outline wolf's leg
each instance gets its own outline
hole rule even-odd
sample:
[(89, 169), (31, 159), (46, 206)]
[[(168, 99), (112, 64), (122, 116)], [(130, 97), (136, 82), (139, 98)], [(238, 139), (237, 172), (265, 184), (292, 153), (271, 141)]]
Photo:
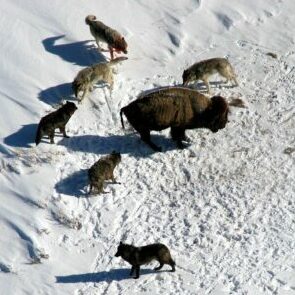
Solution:
[(203, 81), (205, 84), (207, 89), (207, 93), (210, 93), (211, 91), (210, 86), (208, 80), (208, 79), (209, 78), (205, 77), (204, 76)]
[(95, 38), (96, 43), (99, 51), (102, 51), (103, 49), (100, 45), (100, 40), (97, 38)]
[(235, 86), (239, 86), (239, 82), (238, 84), (237, 80), (235, 76), (232, 76), (232, 80), (235, 82)]
[(135, 269), (135, 268), (136, 267), (132, 266), (129, 276), (132, 276)]
[(112, 92), (114, 83), (114, 81), (112, 73), (110, 73), (108, 79), (108, 83), (111, 85), (109, 86), (110, 92)]
[(134, 279), (138, 279), (140, 275), (139, 276), (140, 270), (140, 266), (138, 265), (135, 266), (136, 276), (135, 275)]
[(96, 187), (98, 194), (102, 193), (106, 193), (103, 191), (103, 181), (100, 181), (96, 183)]
[(59, 129), (61, 133), (62, 133), (65, 138), (69, 138), (69, 137), (66, 133), (65, 126), (61, 127)]
[(163, 266), (165, 264), (161, 263), (159, 263), (161, 264), (157, 267), (153, 269), (157, 271), (160, 270)]
[(114, 185), (115, 184), (122, 184), (120, 182), (116, 181), (115, 176), (114, 178), (113, 172), (111, 178), (111, 179)]
[(87, 86), (84, 90), (79, 102), (79, 103), (83, 103), (82, 102), (84, 99), (86, 95), (87, 93), (88, 95), (88, 88)]
[(110, 54), (111, 60), (115, 59), (114, 58), (114, 51), (112, 47), (110, 46), (108, 46), (108, 47)]
[(89, 195), (92, 194), (93, 188), (93, 186), (90, 182), (89, 192), (88, 193)]
[(108, 52), (109, 50), (102, 48), (100, 44), (100, 39), (99, 38), (95, 38), (96, 43), (97, 45), (97, 49), (102, 52)]
[(53, 144), (54, 144), (54, 131), (55, 130), (51, 131), (49, 135), (50, 143)]

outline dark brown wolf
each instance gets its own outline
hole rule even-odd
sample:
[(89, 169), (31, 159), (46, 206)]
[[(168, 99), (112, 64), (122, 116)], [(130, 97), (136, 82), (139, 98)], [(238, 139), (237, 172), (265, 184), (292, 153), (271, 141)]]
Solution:
[(164, 264), (169, 264), (172, 268), (171, 272), (175, 272), (175, 263), (171, 256), (170, 252), (167, 246), (163, 244), (159, 243), (151, 244), (146, 246), (140, 247), (136, 247), (132, 245), (124, 244), (120, 241), (115, 257), (122, 257), (125, 261), (129, 262), (132, 266), (130, 273), (132, 277), (134, 270), (136, 273), (135, 279), (139, 278), (140, 272), (140, 267), (141, 265), (149, 263), (154, 260), (156, 260), (161, 264), (154, 270), (160, 270)]
[(222, 96), (214, 96), (211, 99), (195, 90), (182, 87), (167, 87), (159, 90), (155, 90), (143, 95), (139, 96), (137, 100), (122, 108), (120, 112), (122, 126), (124, 129), (124, 124), (122, 115), (125, 115), (129, 122), (140, 135), (143, 141), (156, 151), (161, 151), (161, 148), (155, 145), (150, 138), (150, 131), (153, 130), (159, 131), (170, 127), (172, 139), (176, 142), (179, 149), (184, 147), (182, 141), (186, 140), (185, 129), (203, 128), (207, 128), (214, 132), (224, 128), (228, 120), (228, 115), (229, 109), (227, 101)]
[(104, 181), (110, 179), (114, 182), (112, 183), (117, 183), (114, 177), (113, 172), (116, 166), (120, 163), (121, 159), (121, 154), (114, 151), (111, 154), (101, 158), (94, 164), (91, 167), (88, 171), (88, 174), (90, 185), (89, 195), (90, 194), (94, 192), (94, 189), (97, 194), (104, 193), (103, 188)]
[(107, 26), (103, 23), (97, 20), (96, 21), (96, 16), (92, 15), (88, 15), (85, 20), (86, 24), (89, 25), (91, 34), (95, 38), (97, 45), (100, 50), (102, 49), (100, 46), (99, 42), (102, 42), (107, 43), (109, 51), (111, 56), (111, 61), (114, 57), (114, 51), (119, 52), (123, 52), (127, 55), (127, 43), (120, 33), (113, 29)]
[(67, 138), (69, 137), (66, 133), (65, 127), (67, 123), (71, 117), (77, 109), (75, 103), (67, 101), (62, 107), (55, 111), (41, 118), (40, 122), (38, 126), (37, 132), (35, 140), (37, 146), (40, 142), (43, 136), (47, 135), (50, 139), (50, 143), (53, 144), (54, 142), (54, 137), (55, 129), (59, 129), (63, 136)]

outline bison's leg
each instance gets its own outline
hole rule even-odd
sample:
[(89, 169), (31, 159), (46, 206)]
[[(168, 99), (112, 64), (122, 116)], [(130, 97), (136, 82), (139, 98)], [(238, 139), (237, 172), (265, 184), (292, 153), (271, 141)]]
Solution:
[(161, 148), (156, 145), (151, 141), (150, 136), (150, 131), (148, 130), (141, 130), (139, 131), (138, 129), (138, 131), (140, 134), (142, 140), (147, 144), (155, 151), (161, 152)]
[(176, 141), (177, 147), (180, 148), (185, 148), (184, 144), (181, 142), (184, 140), (186, 140), (185, 131), (185, 129), (177, 127), (171, 127), (171, 135), (173, 140)]

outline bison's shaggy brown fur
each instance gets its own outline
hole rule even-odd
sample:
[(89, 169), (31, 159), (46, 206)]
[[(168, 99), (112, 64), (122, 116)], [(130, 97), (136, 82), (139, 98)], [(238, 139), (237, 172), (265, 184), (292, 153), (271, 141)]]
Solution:
[(170, 127), (172, 139), (176, 141), (178, 147), (183, 148), (182, 140), (185, 140), (185, 129), (207, 128), (216, 133), (220, 129), (224, 128), (228, 120), (228, 113), (229, 109), (228, 104), (224, 98), (219, 96), (214, 96), (211, 99), (195, 90), (181, 87), (167, 87), (142, 95), (136, 100), (130, 103), (129, 105), (122, 108), (120, 113), (122, 126), (124, 129), (124, 124), (122, 116), (123, 112), (134, 129), (140, 134), (142, 140), (148, 144), (153, 149), (161, 152), (161, 148), (155, 145), (150, 139), (150, 131), (153, 130), (159, 131)]

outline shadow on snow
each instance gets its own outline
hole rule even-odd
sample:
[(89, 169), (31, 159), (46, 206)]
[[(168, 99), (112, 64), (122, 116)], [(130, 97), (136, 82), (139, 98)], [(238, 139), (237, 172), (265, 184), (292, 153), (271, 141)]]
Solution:
[[(90, 45), (88, 44), (90, 40), (74, 42), (70, 43), (62, 44), (57, 44), (55, 43), (66, 36), (64, 35), (54, 37), (50, 37), (43, 40), (42, 43), (46, 51), (47, 51), (62, 58), (62, 59), (71, 63), (77, 65), (85, 67), (98, 63), (107, 61), (103, 54), (100, 53), (94, 45)], [(63, 83), (55, 86), (53, 86), (41, 91), (38, 96), (40, 100), (50, 105), (58, 104), (63, 99), (71, 100), (72, 99), (76, 100), (72, 95), (73, 93), (71, 85), (71, 82), (67, 83)], [(74, 78), (72, 76), (72, 81)]]
[[(92, 135), (85, 135), (75, 136), (68, 139), (63, 138), (58, 144), (66, 146), (69, 150), (87, 153), (94, 153), (98, 155), (102, 155), (109, 154), (114, 150), (123, 154), (129, 154), (136, 158), (148, 157), (155, 153), (149, 146), (142, 141), (137, 133), (131, 133), (133, 134), (119, 135), (110, 135), (106, 136)], [(168, 138), (162, 135), (156, 134), (151, 134), (151, 139), (154, 143), (162, 148), (162, 152), (164, 152), (176, 149), (176, 145), (171, 138)]]
[(98, 51), (96, 47), (92, 45), (88, 45), (89, 40), (84, 41), (80, 41), (64, 44), (54, 44), (59, 40), (65, 37), (65, 35), (59, 35), (61, 36), (50, 37), (43, 40), (42, 39), (42, 43), (46, 51), (55, 55), (57, 55), (62, 58), (62, 59), (71, 63), (85, 67), (99, 62), (106, 61), (106, 58)]
[(26, 124), (28, 125), (23, 125), (19, 130), (12, 134), (4, 138), (4, 143), (10, 146), (17, 147), (30, 148), (33, 146), (29, 145), (35, 142), (35, 137), (38, 125), (39, 124)]
[[(104, 271), (96, 273), (89, 273), (72, 275), (64, 276), (56, 276), (56, 283), (85, 283), (92, 282), (96, 283), (103, 282), (120, 281), (128, 279), (133, 279), (129, 274), (131, 268), (122, 268), (120, 269), (112, 269), (109, 271)], [(155, 273), (165, 272), (169, 272), (168, 270), (156, 271), (152, 269), (141, 269), (140, 272), (140, 276)]]

